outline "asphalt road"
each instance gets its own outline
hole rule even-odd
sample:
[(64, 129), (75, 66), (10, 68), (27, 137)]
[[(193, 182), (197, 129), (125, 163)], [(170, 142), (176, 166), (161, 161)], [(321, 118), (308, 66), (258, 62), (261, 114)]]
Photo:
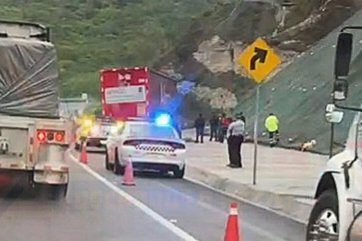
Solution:
[[(172, 220), (178, 227), (190, 234), (198, 240), (202, 241), (223, 240), (224, 232), (229, 210), (230, 203), (236, 201), (208, 189), (184, 180), (179, 180), (169, 177), (147, 174), (136, 174), (136, 187), (123, 187), (121, 184), (122, 180), (122, 176), (117, 176), (104, 168), (104, 156), (99, 154), (89, 154), (89, 167), (104, 177), (118, 187), (124, 190), (137, 199), (168, 220)], [(239, 202), (240, 230), (245, 240), (255, 241), (268, 240), (279, 241), (283, 240), (288, 241), (304, 241), (304, 226), (288, 219), (275, 214), (247, 204)]]
[[(0, 224), (2, 231), (0, 235), (0, 240), (55, 241), (61, 240), (74, 241), (82, 240), (107, 241), (126, 241), (131, 240), (164, 241), (192, 240), (191, 235), (195, 240), (206, 241), (222, 241), (230, 205), (234, 200), (184, 180), (178, 180), (168, 177), (161, 177), (153, 175), (136, 175), (136, 186), (130, 187), (121, 186), (122, 178), (104, 169), (103, 156), (98, 154), (89, 154), (89, 165), (84, 167), (69, 160), (71, 167), (71, 180), (67, 199), (62, 201), (50, 201), (45, 199), (25, 197), (11, 198), (0, 197)], [(274, 241), (303, 241), (304, 233), (304, 226), (288, 219), (244, 203), (239, 203), (239, 218), (242, 240), (251, 241), (269, 240)]]

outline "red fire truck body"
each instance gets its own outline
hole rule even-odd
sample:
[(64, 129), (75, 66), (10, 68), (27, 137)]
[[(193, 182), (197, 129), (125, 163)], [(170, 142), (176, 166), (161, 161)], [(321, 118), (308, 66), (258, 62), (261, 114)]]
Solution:
[(129, 117), (144, 117), (149, 115), (154, 109), (159, 107), (171, 99), (176, 95), (177, 91), (176, 81), (160, 73), (153, 71), (146, 67), (134, 67), (128, 68), (105, 69), (100, 72), (100, 86), (103, 115), (117, 119), (121, 119)]

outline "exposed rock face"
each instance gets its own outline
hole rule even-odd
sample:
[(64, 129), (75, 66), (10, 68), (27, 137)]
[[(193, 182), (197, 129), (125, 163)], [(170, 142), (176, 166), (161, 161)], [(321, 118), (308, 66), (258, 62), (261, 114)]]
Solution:
[(213, 89), (208, 87), (201, 87), (201, 86), (195, 88), (194, 93), (199, 101), (207, 102), (213, 109), (223, 109), (228, 112), (237, 106), (237, 99), (235, 95), (231, 92), (225, 89), (221, 88), (217, 88)]
[[(193, 93), (185, 101), (183, 114), (187, 117), (193, 117), (195, 113), (202, 112), (207, 116), (211, 108), (222, 111), (226, 109), (231, 113), (237, 111), (242, 111), (250, 118), (249, 125), (253, 122), (252, 118), (254, 109), (255, 83), (249, 79), (237, 62), (239, 54), (258, 37), (264, 38), (282, 58), (282, 63), (277, 70), (269, 76), (263, 88), (262, 99), (262, 115), (271, 110), (278, 112), (283, 119), (283, 135), (294, 140), (297, 146), (299, 142), (317, 138), (316, 133), (320, 134), (318, 149), (322, 152), (328, 151), (328, 126), (326, 127), (322, 114), (330, 94), (333, 64), (333, 53), (335, 49), (335, 36), (331, 36), (327, 41), (322, 39), (342, 24), (361, 9), (362, 5), (362, 0), (293, 0), (294, 6), (286, 8), (279, 6), (282, 0), (250, 1), (243, 0), (239, 5), (227, 1), (216, 6), (214, 10), (204, 14), (204, 19), (196, 19), (194, 23), (176, 50), (169, 53), (161, 60), (160, 65), (172, 63), (175, 71), (187, 79), (190, 75), (198, 86)], [(310, 119), (319, 125), (309, 124), (302, 129), (297, 128), (303, 125)], [(338, 134), (337, 142), (343, 140), (344, 136), (343, 131)], [(290, 146), (291, 142), (287, 141), (285, 145)], [(347, 131), (349, 125), (342, 127)], [(361, 23), (355, 19), (353, 23)], [(198, 106), (194, 103), (203, 103)], [(328, 59), (323, 58), (328, 54)]]

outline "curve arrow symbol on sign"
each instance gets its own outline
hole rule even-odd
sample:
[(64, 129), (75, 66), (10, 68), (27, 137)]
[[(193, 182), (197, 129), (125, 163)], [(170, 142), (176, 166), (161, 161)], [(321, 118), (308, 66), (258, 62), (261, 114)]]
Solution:
[(250, 68), (251, 70), (255, 70), (256, 68), (256, 64), (258, 60), (261, 63), (265, 63), (268, 52), (267, 50), (255, 47), (254, 51), (255, 53), (255, 55), (251, 58), (250, 63)]

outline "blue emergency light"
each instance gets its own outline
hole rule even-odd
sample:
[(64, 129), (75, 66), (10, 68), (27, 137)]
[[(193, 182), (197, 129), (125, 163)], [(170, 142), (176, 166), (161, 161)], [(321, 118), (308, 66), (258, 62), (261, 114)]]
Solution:
[(171, 116), (169, 114), (165, 113), (160, 113), (156, 115), (155, 120), (156, 125), (162, 126), (166, 126), (171, 125)]

